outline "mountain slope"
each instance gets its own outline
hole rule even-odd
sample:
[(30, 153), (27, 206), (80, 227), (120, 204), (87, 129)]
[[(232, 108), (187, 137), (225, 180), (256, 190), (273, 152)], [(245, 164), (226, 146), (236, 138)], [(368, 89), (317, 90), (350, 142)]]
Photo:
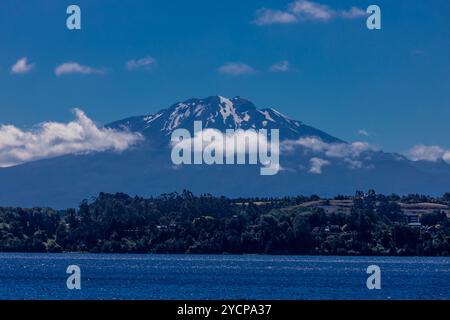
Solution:
[(131, 131), (141, 132), (146, 137), (152, 139), (160, 139), (165, 140), (175, 129), (182, 128), (193, 131), (193, 121), (202, 121), (204, 128), (213, 128), (222, 131), (229, 129), (279, 129), (281, 139), (296, 139), (306, 136), (315, 136), (328, 143), (337, 142), (342, 142), (342, 141), (324, 132), (304, 124), (299, 121), (291, 119), (276, 110), (271, 108), (261, 109), (257, 109), (253, 103), (240, 97), (235, 97), (230, 99), (219, 96), (214, 96), (203, 99), (190, 99), (186, 101), (177, 103), (166, 109), (164, 109), (153, 115), (142, 116), (129, 118), (112, 123), (107, 126), (115, 129), (126, 128)]

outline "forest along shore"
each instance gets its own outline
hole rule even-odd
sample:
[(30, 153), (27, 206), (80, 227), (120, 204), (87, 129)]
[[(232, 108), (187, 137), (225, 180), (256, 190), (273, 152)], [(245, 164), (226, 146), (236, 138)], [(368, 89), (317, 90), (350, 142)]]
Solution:
[(377, 194), (372, 189), (366, 193), (357, 191), (354, 196), (338, 196), (332, 199), (324, 199), (317, 196), (302, 196), (278, 198), (252, 198), (232, 199), (205, 194), (197, 196), (188, 191), (168, 194), (150, 198), (132, 197), (122, 193), (112, 194), (101, 193), (92, 201), (83, 200), (77, 209), (56, 210), (49, 208), (24, 208), (0, 207), (0, 252), (82, 252), (105, 253), (156, 253), (241, 254), (246, 253), (304, 255), (450, 256), (450, 192), (438, 197), (419, 195), (402, 196)]

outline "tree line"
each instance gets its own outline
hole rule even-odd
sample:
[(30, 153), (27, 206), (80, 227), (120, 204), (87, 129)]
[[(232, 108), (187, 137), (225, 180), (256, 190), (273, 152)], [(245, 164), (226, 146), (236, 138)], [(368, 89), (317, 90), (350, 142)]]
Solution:
[(366, 193), (358, 192), (352, 197), (337, 196), (336, 200), (352, 200), (352, 205), (347, 211), (339, 210), (330, 213), (319, 207), (304, 207), (304, 203), (322, 200), (319, 196), (305, 196), (278, 198), (252, 198), (232, 199), (205, 194), (197, 196), (188, 191), (149, 198), (134, 197), (121, 193), (113, 194), (101, 193), (91, 201), (83, 200), (77, 209), (56, 210), (49, 208), (24, 208), (0, 207), (0, 252), (81, 252), (104, 253), (143, 253), (242, 254), (246, 253), (269, 254), (334, 255), (405, 255), (450, 256), (450, 222), (445, 212), (437, 210), (424, 214), (421, 218), (422, 227), (411, 227), (399, 206), (399, 202), (410, 203), (428, 202), (450, 204), (450, 193), (440, 197), (413, 195), (401, 197), (396, 195), (384, 196), (371, 191)]

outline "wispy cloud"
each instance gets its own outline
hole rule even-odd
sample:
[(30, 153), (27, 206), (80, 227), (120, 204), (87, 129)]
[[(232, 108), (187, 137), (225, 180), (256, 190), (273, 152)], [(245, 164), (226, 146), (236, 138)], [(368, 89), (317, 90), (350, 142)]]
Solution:
[(297, 17), (293, 14), (289, 12), (286, 12), (278, 10), (274, 10), (263, 8), (256, 11), (256, 18), (254, 22), (255, 24), (260, 25), (283, 24), (289, 24), (297, 22)]
[(285, 60), (282, 61), (280, 61), (274, 64), (270, 67), (270, 71), (275, 72), (287, 72), (291, 70), (289, 61)]
[(129, 132), (97, 127), (93, 121), (86, 116), (84, 112), (78, 109), (73, 109), (76, 119), (70, 123), (47, 122), (41, 124), (32, 130), (25, 131), (12, 125), (0, 125), (0, 167), (8, 167), (31, 161), (70, 154), (74, 154), (96, 152), (110, 150), (118, 152), (124, 151), (142, 139), (141, 135)]
[(249, 65), (239, 62), (229, 62), (219, 67), (218, 70), (220, 73), (225, 74), (237, 76), (238, 75), (246, 75), (255, 73), (255, 69)]
[(132, 71), (138, 69), (150, 70), (154, 68), (157, 64), (157, 62), (155, 58), (148, 56), (143, 58), (135, 60), (129, 60), (126, 64), (126, 68), (127, 70)]
[(82, 74), (86, 75), (91, 74), (103, 74), (107, 71), (106, 70), (102, 68), (96, 68), (84, 65), (82, 65), (77, 62), (67, 62), (60, 65), (55, 68), (55, 74), (58, 76), (72, 74)]
[[(377, 151), (377, 149), (366, 142), (340, 143), (327, 143), (316, 137), (304, 137), (297, 140), (291, 140), (282, 142), (280, 146), (282, 151), (287, 152), (292, 152), (299, 148), (304, 148), (305, 156), (311, 156), (311, 173), (321, 174), (321, 168), (325, 165), (330, 165), (332, 160), (335, 159), (341, 161), (352, 169), (361, 169), (363, 166), (363, 161), (370, 159), (369, 151)], [(327, 160), (322, 159), (327, 157)]]
[(332, 164), (328, 161), (320, 158), (314, 157), (315, 158), (311, 158), (310, 161), (311, 166), (309, 172), (315, 174), (322, 174), (322, 167)]
[(291, 140), (283, 142), (281, 146), (286, 151), (291, 151), (297, 147), (303, 147), (309, 149), (314, 152), (318, 153), (322, 153), (328, 157), (341, 158), (355, 158), (359, 157), (363, 153), (369, 151), (376, 151), (377, 149), (366, 142), (340, 143), (327, 143), (316, 137), (306, 137), (296, 140)]
[(355, 19), (367, 17), (368, 16), (367, 11), (357, 7), (351, 7), (351, 8), (347, 10), (343, 10), (338, 12), (338, 16), (342, 17), (344, 19)]
[(359, 129), (361, 130), (358, 130), (358, 135), (368, 137), (370, 136), (369, 132), (363, 129)]
[(35, 65), (34, 63), (28, 63), (28, 61), (27, 57), (24, 57), (20, 59), (11, 67), (11, 73), (14, 74), (26, 74), (30, 72), (34, 69)]
[(416, 161), (423, 161), (436, 162), (442, 160), (446, 161), (446, 162), (450, 163), (450, 150), (447, 150), (439, 146), (435, 145), (431, 146), (423, 145), (417, 145), (409, 150), (408, 155), (411, 160)]
[(361, 8), (354, 7), (344, 10), (333, 9), (330, 6), (307, 0), (299, 0), (291, 3), (283, 10), (278, 10), (263, 8), (256, 11), (256, 18), (253, 23), (262, 26), (262, 25), (281, 24), (290, 24), (302, 21), (312, 21), (327, 22), (333, 19), (355, 19), (367, 16), (366, 11)]
[(297, 19), (309, 20), (313, 20), (328, 21), (334, 16), (335, 12), (329, 6), (314, 2), (303, 0), (302, 0), (291, 3), (289, 6), (289, 11), (296, 15)]

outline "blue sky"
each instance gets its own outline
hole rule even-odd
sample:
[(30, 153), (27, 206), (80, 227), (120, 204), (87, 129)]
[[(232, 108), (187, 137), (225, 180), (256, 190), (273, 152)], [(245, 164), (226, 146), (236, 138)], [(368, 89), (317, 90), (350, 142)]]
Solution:
[[(153, 113), (174, 103), (188, 98), (215, 95), (247, 97), (261, 107), (274, 107), (287, 115), (349, 141), (366, 140), (388, 151), (404, 152), (416, 144), (437, 145), (450, 150), (450, 2), (446, 0), (346, 1), (329, 0), (317, 1), (336, 14), (328, 19), (318, 19), (297, 17), (299, 21), (282, 21), (262, 25), (255, 22), (262, 7), (277, 12), (290, 13), (289, 4), (295, 1), (259, 1), (253, 0), (199, 1), (60, 1), (30, 0), (24, 1), (2, 0), (0, 6), (0, 123), (10, 123), (22, 128), (44, 121), (67, 121), (74, 117), (69, 111), (75, 107), (81, 108), (95, 121), (106, 123), (133, 115)], [(382, 10), (382, 31), (368, 31), (364, 18), (344, 18), (337, 14), (353, 7), (365, 8), (371, 4), (378, 4)], [(66, 7), (71, 4), (80, 5), (82, 12), (82, 31), (69, 31), (66, 27)], [(83, 74), (55, 75), (55, 68), (67, 62), (75, 62), (90, 69)], [(24, 72), (17, 74), (11, 73), (11, 67), (22, 57), (27, 57)], [(146, 58), (150, 68), (127, 68), (127, 62)], [(369, 133), (368, 137), (357, 134), (361, 129)]]

